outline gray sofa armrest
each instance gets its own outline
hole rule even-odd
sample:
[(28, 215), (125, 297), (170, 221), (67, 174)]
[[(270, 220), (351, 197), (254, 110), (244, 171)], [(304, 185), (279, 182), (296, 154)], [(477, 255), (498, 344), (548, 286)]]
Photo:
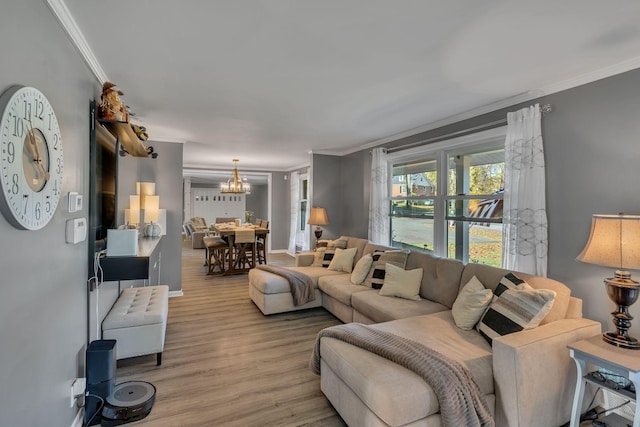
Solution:
[(313, 264), (314, 260), (315, 253), (310, 251), (311, 252), (301, 252), (296, 254), (296, 264), (294, 264), (298, 267), (310, 266)]
[(592, 320), (583, 319), (563, 319), (535, 328), (497, 338), (493, 341), (493, 364), (496, 398), (496, 403), (501, 402), (501, 406), (496, 408), (496, 425), (525, 427), (562, 425), (570, 419), (576, 376), (575, 365), (570, 356), (566, 345), (601, 333), (601, 324)]

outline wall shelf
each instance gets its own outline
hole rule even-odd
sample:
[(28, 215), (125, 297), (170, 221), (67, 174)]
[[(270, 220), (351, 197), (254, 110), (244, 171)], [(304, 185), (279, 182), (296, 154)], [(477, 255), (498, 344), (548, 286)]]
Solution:
[(129, 122), (124, 122), (98, 119), (98, 122), (104, 125), (110, 133), (114, 135), (118, 140), (122, 148), (130, 155), (136, 157), (150, 157), (144, 144), (133, 131)]

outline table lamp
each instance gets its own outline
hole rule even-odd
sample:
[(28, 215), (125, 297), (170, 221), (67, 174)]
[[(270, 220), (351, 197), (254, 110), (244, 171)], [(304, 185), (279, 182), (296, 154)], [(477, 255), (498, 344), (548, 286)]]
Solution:
[(316, 239), (316, 247), (318, 246), (318, 242), (322, 235), (323, 230), (319, 225), (328, 225), (329, 223), (327, 214), (325, 208), (312, 208), (307, 224), (316, 225), (314, 232)]
[(603, 334), (603, 340), (608, 343), (623, 348), (640, 350), (640, 344), (637, 339), (629, 336), (628, 332), (633, 318), (629, 313), (629, 307), (637, 300), (640, 288), (640, 283), (632, 279), (627, 269), (640, 269), (640, 215), (593, 215), (590, 235), (586, 246), (577, 258), (578, 261), (604, 266), (617, 268), (614, 277), (604, 279), (605, 286), (609, 297), (617, 306), (617, 310), (611, 313), (613, 317), (613, 322), (616, 327), (616, 332), (607, 332)]

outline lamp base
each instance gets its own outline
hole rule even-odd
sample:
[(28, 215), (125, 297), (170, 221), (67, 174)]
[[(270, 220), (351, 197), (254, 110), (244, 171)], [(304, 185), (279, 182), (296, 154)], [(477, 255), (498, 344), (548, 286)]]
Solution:
[(615, 277), (605, 279), (605, 285), (609, 297), (617, 306), (617, 310), (611, 313), (613, 317), (613, 323), (616, 328), (616, 332), (607, 332), (603, 334), (603, 340), (608, 343), (615, 346), (628, 349), (640, 350), (640, 344), (637, 339), (629, 336), (628, 331), (631, 327), (631, 321), (634, 317), (629, 314), (629, 307), (637, 301), (640, 290), (640, 284), (632, 279), (628, 272), (619, 270), (615, 272)]
[(602, 335), (604, 341), (608, 343), (616, 346), (622, 348), (629, 349), (640, 350), (640, 342), (635, 338), (631, 337), (627, 337), (620, 335), (615, 332), (607, 332)]
[(323, 230), (320, 226), (316, 226), (316, 228), (314, 231), (314, 232), (316, 239), (316, 250), (318, 247), (320, 238), (321, 238), (323, 231)]

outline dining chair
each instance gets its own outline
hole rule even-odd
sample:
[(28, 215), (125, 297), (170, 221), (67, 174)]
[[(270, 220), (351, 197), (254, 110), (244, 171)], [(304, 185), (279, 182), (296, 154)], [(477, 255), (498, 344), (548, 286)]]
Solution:
[(209, 236), (202, 238), (205, 246), (205, 261), (208, 268), (207, 274), (216, 274), (216, 266), (218, 269), (218, 273), (223, 274), (226, 272), (225, 261), (227, 257), (228, 243), (218, 237)]
[(255, 267), (256, 253), (256, 238), (255, 229), (251, 228), (237, 228), (235, 231), (235, 240), (234, 238), (235, 253), (234, 268), (237, 269), (251, 268)]
[[(259, 234), (256, 239), (256, 244), (257, 260), (259, 264), (267, 264), (266, 234)], [(269, 225), (269, 221), (265, 220), (261, 220), (259, 226), (262, 228), (268, 229)]]

